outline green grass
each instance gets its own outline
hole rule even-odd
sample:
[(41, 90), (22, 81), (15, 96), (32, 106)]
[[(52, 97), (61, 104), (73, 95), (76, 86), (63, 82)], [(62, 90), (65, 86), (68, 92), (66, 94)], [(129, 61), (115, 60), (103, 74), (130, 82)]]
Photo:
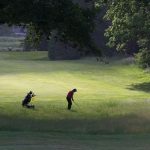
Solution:
[(121, 150), (148, 150), (150, 145), (149, 141), (150, 135), (144, 134), (146, 135), (92, 135), (86, 134), (86, 136), (83, 134), (67, 134), (47, 133), (27, 132), (22, 133), (18, 132), (11, 132), (13, 133), (7, 132), (1, 132), (0, 135), (0, 149), (3, 150), (42, 150), (40, 149), (49, 150), (60, 150), (58, 149), (65, 150)]
[[(44, 131), (77, 132), (90, 133), (141, 133), (150, 132), (149, 120), (150, 111), (149, 107), (150, 103), (150, 94), (148, 90), (150, 89), (150, 74), (143, 71), (133, 64), (129, 65), (124, 64), (122, 60), (111, 60), (111, 64), (107, 65), (97, 63), (94, 58), (90, 58), (74, 61), (47, 61), (47, 52), (1, 52), (0, 59), (0, 100), (1, 118), (0, 130), (19, 130), (38, 131), (36, 130)], [(33, 90), (37, 95), (33, 102), (36, 106), (36, 110), (28, 110), (21, 107), (21, 102), (25, 95), (29, 90)], [(79, 106), (73, 105), (72, 111), (70, 112), (65, 109), (67, 104), (65, 98), (68, 91), (74, 87), (78, 89), (78, 91), (75, 95), (75, 99)], [(15, 127), (13, 124), (16, 122)]]
[[(0, 149), (20, 149), (20, 146), (25, 149), (38, 149), (36, 145), (40, 140), (43, 141), (39, 145), (39, 150), (46, 141), (48, 150), (50, 147), (49, 143), (53, 144), (52, 145), (51, 149), (60, 149), (57, 147), (65, 145), (64, 150), (68, 145), (66, 141), (72, 142), (73, 148), (84, 149), (105, 149), (116, 150), (115, 147), (125, 146), (129, 149), (133, 150), (138, 149), (146, 150), (149, 145), (147, 138), (149, 138), (150, 128), (149, 123), (150, 125), (150, 73), (140, 69), (134, 64), (125, 59), (111, 59), (109, 64), (104, 64), (96, 61), (95, 58), (85, 58), (80, 60), (54, 61), (48, 61), (47, 52), (0, 52), (0, 132), (1, 130), (0, 138), (4, 143), (8, 143), (8, 145), (0, 143)], [(33, 101), (36, 107), (35, 111), (27, 109), (21, 107), (21, 102), (26, 94), (29, 90), (33, 90), (37, 95)], [(77, 88), (78, 90), (74, 97), (77, 105), (73, 104), (71, 112), (66, 109), (67, 105), (65, 97), (68, 91), (73, 88)], [(132, 134), (138, 134), (141, 133), (145, 135), (139, 137)], [(15, 136), (16, 133), (20, 138), (10, 138)], [(108, 134), (106, 138), (100, 136), (106, 134)], [(22, 144), (16, 143), (22, 139)], [(131, 140), (134, 145), (128, 145)], [(26, 145), (30, 140), (31, 142), (29, 146)], [(39, 139), (35, 139), (37, 134), (38, 134)], [(140, 140), (143, 145), (140, 148)], [(78, 145), (74, 145), (74, 143), (81, 143)], [(67, 135), (72, 136), (71, 140)], [(95, 141), (91, 139), (95, 137)], [(11, 141), (15, 146), (11, 145)], [(62, 142), (60, 146), (58, 142)], [(56, 148), (52, 148), (55, 144)]]

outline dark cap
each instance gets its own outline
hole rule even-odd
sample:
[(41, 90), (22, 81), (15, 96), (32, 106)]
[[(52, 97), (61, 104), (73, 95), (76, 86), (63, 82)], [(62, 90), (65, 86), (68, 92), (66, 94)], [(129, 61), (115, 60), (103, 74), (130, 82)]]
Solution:
[(32, 94), (34, 92), (30, 91), (29, 94)]
[(76, 92), (77, 92), (77, 89), (74, 89), (71, 91)]

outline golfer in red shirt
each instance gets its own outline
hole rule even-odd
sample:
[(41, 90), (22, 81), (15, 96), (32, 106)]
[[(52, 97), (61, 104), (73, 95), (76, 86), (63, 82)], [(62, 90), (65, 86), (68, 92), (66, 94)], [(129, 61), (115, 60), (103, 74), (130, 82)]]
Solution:
[(74, 90), (69, 91), (66, 98), (68, 102), (68, 110), (70, 110), (72, 105), (72, 101), (74, 101), (73, 96), (76, 91), (77, 93), (77, 89), (72, 89)]

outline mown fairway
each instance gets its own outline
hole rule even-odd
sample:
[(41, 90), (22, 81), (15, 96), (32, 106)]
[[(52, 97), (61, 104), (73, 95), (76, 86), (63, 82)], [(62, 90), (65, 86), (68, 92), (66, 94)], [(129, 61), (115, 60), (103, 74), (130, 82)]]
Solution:
[(150, 137), (150, 135), (106, 135), (76, 134), (72, 134), (52, 133), (26, 132), (1, 132), (0, 135), (0, 149), (3, 150), (42, 150), (40, 149), (47, 150), (149, 150), (150, 145), (149, 141)]
[[(150, 121), (150, 73), (137, 68), (137, 66), (129, 63), (129, 60), (125, 59), (111, 59), (109, 64), (105, 64), (98, 62), (93, 58), (89, 58), (73, 61), (48, 61), (46, 52), (0, 52), (0, 130), (1, 132), (0, 137), (1, 145), (0, 149), (20, 149), (17, 141), (22, 141), (21, 148), (24, 144), (24, 149), (38, 149), (36, 145), (41, 140), (41, 150), (43, 143), (48, 144), (46, 149), (50, 149), (49, 145), (57, 147), (50, 147), (53, 149), (66, 149), (67, 141), (69, 141), (75, 147), (71, 149), (87, 149), (92, 150), (101, 148), (102, 149), (109, 149), (115, 150), (127, 145), (129, 149), (136, 149), (140, 147), (140, 141), (142, 142), (141, 148), (146, 150), (149, 145)], [(32, 102), (36, 107), (35, 111), (23, 108), (20, 103), (29, 90), (33, 90), (37, 95)], [(77, 88), (78, 90), (74, 97), (76, 103), (70, 112), (66, 109), (67, 105), (65, 97), (68, 91), (73, 88)], [(135, 136), (127, 136), (127, 134), (142, 134), (142, 137)], [(103, 138), (102, 134), (114, 134)], [(116, 134), (126, 134), (126, 137), (118, 136)], [(134, 143), (131, 147), (128, 144), (130, 141)], [(73, 144), (74, 142), (79, 143), (76, 145)], [(28, 141), (32, 142), (28, 145)], [(36, 141), (35, 143), (36, 138), (40, 138)], [(113, 146), (108, 147), (109, 144)], [(17, 136), (22, 138), (18, 139)], [(92, 147), (94, 143), (95, 147)], [(60, 145), (54, 144), (59, 143)]]

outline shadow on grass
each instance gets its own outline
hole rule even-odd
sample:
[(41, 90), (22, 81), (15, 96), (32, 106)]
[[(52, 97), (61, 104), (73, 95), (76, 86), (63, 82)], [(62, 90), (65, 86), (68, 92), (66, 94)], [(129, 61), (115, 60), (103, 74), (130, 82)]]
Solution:
[(144, 82), (142, 83), (129, 85), (131, 86), (127, 89), (134, 90), (147, 92), (150, 92), (150, 82)]
[(129, 114), (127, 115), (123, 115), (110, 118), (110, 117), (106, 118), (92, 119), (93, 118), (83, 119), (39, 119), (20, 117), (10, 116), (4, 115), (0, 115), (0, 123), (1, 121), (0, 127), (0, 131), (23, 131), (46, 132), (73, 133), (92, 134), (96, 135), (97, 134), (119, 134), (140, 133), (150, 133), (150, 128), (149, 123), (150, 125), (150, 121), (148, 118), (141, 116), (133, 114)]
[[(49, 132), (61, 133), (92, 134), (96, 135), (97, 134), (115, 134), (138, 133), (150, 133), (150, 122), (149, 113), (150, 115), (149, 109), (140, 110), (136, 111), (134, 110), (127, 113), (119, 112), (115, 115), (111, 115), (109, 109), (115, 111), (114, 107), (115, 108), (121, 110), (116, 107), (123, 107), (114, 103), (106, 104), (107, 106), (103, 105), (107, 111), (102, 111), (99, 115), (95, 116), (93, 109), (92, 115), (83, 111), (74, 109), (69, 111), (63, 106), (59, 106), (56, 102), (52, 103), (53, 102), (43, 103), (44, 102), (39, 103), (38, 108), (32, 109), (23, 108), (19, 105), (18, 107), (18, 102), (11, 102), (7, 103), (3, 102), (5, 103), (0, 103), (0, 107), (4, 107), (4, 109), (0, 109), (0, 131), (22, 131)], [(134, 108), (135, 104), (130, 108)], [(140, 106), (136, 108), (141, 108)], [(125, 107), (130, 106), (126, 105)]]

